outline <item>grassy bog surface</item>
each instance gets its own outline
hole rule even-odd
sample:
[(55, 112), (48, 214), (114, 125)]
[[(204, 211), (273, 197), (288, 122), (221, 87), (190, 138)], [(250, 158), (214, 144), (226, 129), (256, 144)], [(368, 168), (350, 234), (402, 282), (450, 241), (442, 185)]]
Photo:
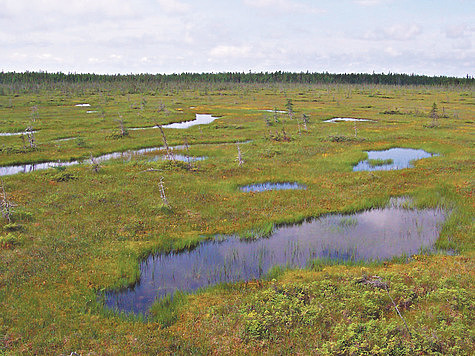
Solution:
[[(0, 354), (193, 354), (397, 354), (474, 354), (474, 208), (473, 191), (475, 102), (472, 87), (434, 87), (267, 85), (170, 87), (131, 93), (115, 86), (90, 86), (23, 92), (4, 91), (0, 99), (0, 132), (18, 132), (33, 127), (36, 148), (17, 135), (0, 137), (0, 166), (78, 160), (114, 152), (165, 146), (160, 129), (130, 130), (123, 136), (118, 119), (125, 128), (150, 127), (195, 119), (195, 114), (210, 114), (219, 118), (212, 123), (183, 129), (164, 129), (168, 146), (189, 145), (179, 154), (207, 158), (201, 161), (174, 161), (152, 159), (156, 152), (100, 162), (98, 170), (88, 163), (3, 176), (0, 201), (12, 203), (11, 213), (0, 221)], [(391, 197), (411, 197), (415, 208), (442, 208), (449, 212), (433, 251), (382, 261), (364, 262), (317, 259), (303, 269), (273, 268), (264, 279), (215, 286), (155, 302), (149, 315), (126, 315), (105, 308), (102, 296), (105, 291), (132, 286), (140, 280), (139, 263), (151, 253), (183, 250), (217, 235), (269, 233), (276, 224), (296, 222), (330, 213), (349, 213), (386, 205)], [(421, 149), (439, 155), (414, 162), (414, 169), (353, 172), (353, 166), (367, 158), (366, 151), (399, 148)], [(268, 182), (297, 182), (307, 189), (242, 193), (239, 187)], [(364, 118), (372, 121), (324, 123), (335, 117)], [(436, 126), (429, 113), (435, 102), (440, 112)], [(294, 115), (264, 110), (285, 111), (288, 98), (292, 100)], [(240, 142), (241, 166), (236, 142)], [(391, 163), (376, 160), (375, 166)]]

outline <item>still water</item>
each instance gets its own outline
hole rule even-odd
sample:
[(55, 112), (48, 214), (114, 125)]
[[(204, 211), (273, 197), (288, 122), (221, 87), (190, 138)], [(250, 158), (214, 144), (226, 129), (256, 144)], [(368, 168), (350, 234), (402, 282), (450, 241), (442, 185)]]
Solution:
[(373, 209), (349, 215), (333, 214), (323, 216), (293, 225), (285, 225), (276, 227), (269, 237), (252, 240), (243, 240), (235, 236), (226, 236), (202, 242), (194, 249), (181, 252), (163, 253), (149, 256), (140, 265), (140, 281), (134, 287), (118, 291), (112, 291), (105, 294), (105, 302), (108, 307), (122, 311), (137, 313), (146, 313), (156, 298), (161, 298), (178, 290), (189, 292), (223, 282), (243, 281), (259, 278), (267, 273), (272, 266), (281, 265), (293, 267), (304, 267), (314, 258), (330, 258), (342, 260), (380, 260), (398, 256), (418, 253), (422, 248), (430, 250), (438, 236), (446, 215), (441, 209), (427, 209), (421, 210), (405, 208), (406, 199), (392, 199), (387, 207), (380, 209)]

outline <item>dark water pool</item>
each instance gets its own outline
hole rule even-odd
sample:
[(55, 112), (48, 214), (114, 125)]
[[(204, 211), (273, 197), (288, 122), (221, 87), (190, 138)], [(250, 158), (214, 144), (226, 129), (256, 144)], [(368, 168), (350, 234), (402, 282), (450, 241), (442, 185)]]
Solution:
[[(394, 148), (382, 151), (367, 151), (368, 159), (360, 162), (355, 166), (353, 167), (353, 171), (364, 171), (387, 170), (396, 170), (413, 167), (412, 162), (420, 159), (438, 156), (438, 154), (429, 153), (421, 149), (397, 148)], [(371, 165), (369, 161), (372, 160), (388, 160), (388, 159), (392, 160), (392, 163), (380, 165)]]
[(235, 236), (229, 236), (216, 240), (202, 242), (195, 248), (185, 252), (151, 255), (140, 264), (141, 277), (139, 283), (132, 288), (105, 293), (105, 302), (107, 307), (127, 312), (146, 313), (155, 300), (178, 290), (188, 292), (219, 283), (255, 279), (265, 274), (275, 265), (287, 265), (293, 267), (305, 267), (310, 260), (317, 258), (332, 258), (344, 260), (376, 260), (418, 253), (421, 248), (430, 249), (438, 237), (441, 225), (447, 216), (441, 209), (427, 209), (421, 210), (404, 208), (405, 199), (392, 199), (389, 205), (382, 209), (374, 209), (348, 215), (332, 214), (294, 225), (276, 227), (270, 237), (253, 240), (242, 240)]
[(239, 187), (240, 190), (244, 192), (259, 192), (273, 190), (295, 190), (306, 189), (306, 186), (299, 184), (295, 182), (285, 182), (279, 183), (265, 182), (267, 183), (262, 183), (243, 186)]

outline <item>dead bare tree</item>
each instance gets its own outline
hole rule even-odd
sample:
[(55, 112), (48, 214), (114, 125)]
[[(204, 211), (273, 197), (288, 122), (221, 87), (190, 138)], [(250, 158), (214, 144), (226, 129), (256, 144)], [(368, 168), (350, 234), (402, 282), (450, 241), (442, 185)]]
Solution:
[(30, 148), (35, 149), (37, 148), (35, 134), (34, 136), (34, 131), (32, 126), (31, 125), (27, 127), (26, 131), (25, 131), (27, 136)]
[(237, 159), (239, 167), (241, 167), (244, 163), (244, 159), (243, 161), (241, 150), (239, 146), (239, 143), (236, 143), (238, 154)]
[(1, 186), (2, 198), (1, 196), (0, 206), (3, 219), (4, 218), (9, 222), (7, 223), (11, 223), (11, 216), (12, 218), (13, 209), (15, 206), (8, 198), (4, 187), (4, 183), (3, 180), (0, 180)]
[(91, 154), (90, 157), (91, 164), (92, 170), (96, 173), (98, 173), (101, 168), (100, 164), (99, 163), (95, 157)]
[(288, 115), (291, 120), (293, 119), (293, 115), (294, 115), (292, 99), (287, 99), (287, 102), (285, 106), (286, 106), (287, 112)]
[(193, 167), (193, 165), (189, 155), (189, 146), (187, 138), (185, 136), (184, 141), (184, 145), (186, 154), (186, 159), (188, 166), (189, 169), (191, 170)]
[(365, 285), (369, 285), (374, 288), (382, 289), (386, 291), (399, 317), (400, 317), (404, 324), (409, 335), (412, 336), (412, 335), (408, 326), (397, 305), (391, 296), (389, 291), (389, 287), (387, 283), (379, 276), (376, 275), (371, 277), (365, 276), (364, 276), (356, 282)]
[(162, 103), (164, 102), (160, 102), (158, 106), (156, 112), (157, 110), (157, 113), (165, 112), (166, 108), (166, 106)]
[(273, 113), (273, 118), (275, 123), (279, 123), (280, 122), (279, 118), (279, 114), (277, 109), (275, 106)]
[(175, 161), (175, 158), (172, 151), (169, 146), (167, 141), (166, 136), (161, 125), (157, 125), (162, 135), (163, 140), (164, 144), (167, 154), (167, 159), (169, 159), (173, 161)]
[(129, 135), (129, 133), (125, 125), (122, 115), (119, 113), (118, 112), (119, 119), (114, 120), (117, 122), (118, 122), (120, 131), (120, 136), (124, 137)]
[(33, 107), (32, 105), (31, 112), (31, 117), (33, 122), (35, 122), (39, 117), (38, 107), (39, 106), (35, 105)]
[(290, 142), (291, 138), (288, 136), (286, 131), (285, 128), (284, 124), (282, 124), (282, 132), (283, 138), (282, 136), (282, 141), (289, 142)]
[(163, 177), (160, 177), (159, 186), (159, 190), (162, 201), (165, 206), (169, 208), (170, 206), (170, 205), (166, 197), (164, 184), (163, 181)]
[(20, 137), (20, 140), (21, 138), (23, 145), (23, 147), (26, 151), (27, 147), (26, 144), (25, 135), (22, 133)]
[(302, 119), (305, 131), (308, 131), (307, 124), (309, 123), (309, 119), (307, 115), (306, 114), (302, 114)]

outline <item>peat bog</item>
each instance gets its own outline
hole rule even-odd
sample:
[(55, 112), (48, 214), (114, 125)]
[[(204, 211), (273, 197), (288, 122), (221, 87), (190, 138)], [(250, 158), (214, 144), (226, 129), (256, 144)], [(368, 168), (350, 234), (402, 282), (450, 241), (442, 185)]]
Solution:
[[(471, 354), (474, 347), (472, 293), (474, 289), (473, 235), (473, 118), (475, 114), (472, 85), (415, 86), (266, 83), (200, 83), (150, 82), (117, 77), (111, 82), (44, 84), (0, 83), (0, 132), (14, 134), (0, 135), (0, 354), (233, 354), (352, 354), (365, 353), (434, 354)], [(34, 143), (18, 136), (26, 126), (35, 130)], [(324, 123), (329, 118), (352, 119), (345, 123)], [(262, 109), (289, 108), (275, 116)], [(400, 115), (381, 115), (396, 110)], [(356, 122), (358, 117), (372, 122)]]

